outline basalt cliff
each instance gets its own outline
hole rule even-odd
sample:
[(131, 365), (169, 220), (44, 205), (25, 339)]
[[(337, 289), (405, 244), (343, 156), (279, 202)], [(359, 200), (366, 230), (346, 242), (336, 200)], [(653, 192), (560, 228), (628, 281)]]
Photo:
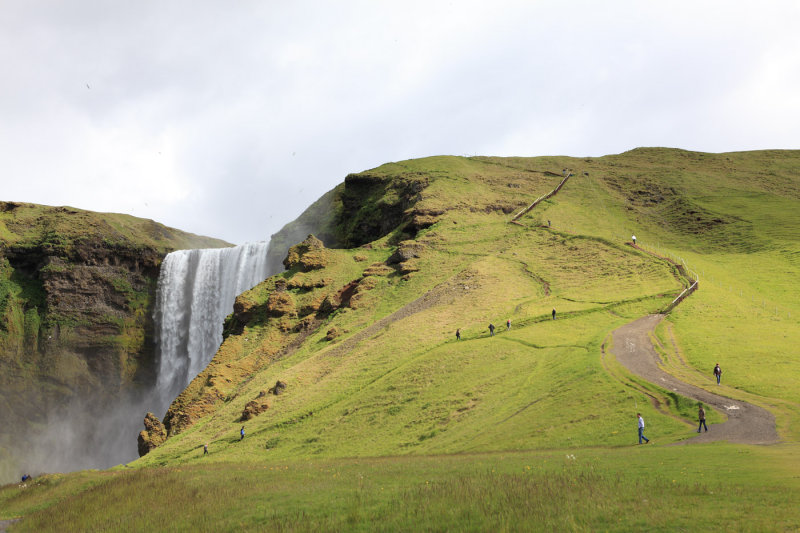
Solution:
[(160, 263), (166, 254), (174, 249), (229, 246), (225, 242), (172, 229), (152, 221), (119, 214), (96, 213), (68, 207), (53, 207), (17, 202), (0, 202), (0, 429), (0, 445), (6, 458), (14, 456), (19, 442), (37, 442), (36, 436), (68, 409), (77, 406), (102, 406), (129, 393), (152, 385), (155, 374), (152, 311)]

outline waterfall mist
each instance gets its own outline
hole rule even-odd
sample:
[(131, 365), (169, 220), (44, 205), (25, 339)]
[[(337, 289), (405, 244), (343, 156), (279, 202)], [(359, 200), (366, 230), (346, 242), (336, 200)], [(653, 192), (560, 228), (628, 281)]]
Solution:
[(43, 472), (61, 472), (89, 468), (106, 468), (138, 458), (137, 435), (143, 428), (143, 418), (148, 411), (162, 418), (172, 401), (198, 373), (204, 369), (222, 343), (223, 320), (232, 311), (236, 296), (270, 276), (267, 258), (267, 242), (259, 242), (229, 248), (185, 250), (168, 253), (162, 264), (158, 282), (154, 312), (157, 371), (156, 383), (124, 391), (112, 398), (105, 394), (77, 396), (58, 405), (52, 405), (43, 413), (22, 413), (26, 418), (40, 421), (27, 434), (16, 435), (13, 427), (6, 428), (9, 437), (0, 445), (0, 482), (19, 480), (19, 475), (27, 473), (35, 476)]

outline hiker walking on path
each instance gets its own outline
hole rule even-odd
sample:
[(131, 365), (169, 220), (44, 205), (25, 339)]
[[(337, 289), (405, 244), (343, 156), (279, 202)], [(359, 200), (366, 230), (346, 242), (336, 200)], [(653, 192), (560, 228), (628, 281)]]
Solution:
[(455, 333), (456, 339), (456, 340), (460, 340), (461, 339), (460, 328), (458, 328)]
[(507, 331), (510, 330), (511, 322), (510, 318), (509, 320), (508, 318), (506, 323), (507, 327)]
[(706, 423), (706, 416), (705, 411), (701, 403), (699, 406), (698, 412), (699, 424), (697, 431), (699, 434), (701, 431), (701, 427), (704, 427), (707, 433), (708, 429)]
[(240, 431), (240, 441), (244, 439), (245, 433), (245, 429), (243, 425)]
[(203, 447), (203, 455), (208, 455), (208, 443), (205, 443)]
[(636, 244), (636, 236), (634, 235), (632, 235), (631, 240), (632, 238), (632, 242), (635, 247)]
[(493, 336), (494, 334), (495, 327), (491, 322), (488, 327), (488, 328), (490, 332), (490, 336)]
[(720, 384), (721, 374), (722, 372), (719, 364), (717, 363), (714, 368), (713, 373), (716, 378), (717, 383), (718, 385)]
[(556, 311), (554, 308), (552, 311), (552, 320), (555, 320), (556, 318)]
[(638, 424), (638, 428), (639, 444), (642, 444), (642, 440), (649, 444), (650, 440), (643, 434), (644, 430), (645, 424), (643, 419), (640, 413), (637, 413)]

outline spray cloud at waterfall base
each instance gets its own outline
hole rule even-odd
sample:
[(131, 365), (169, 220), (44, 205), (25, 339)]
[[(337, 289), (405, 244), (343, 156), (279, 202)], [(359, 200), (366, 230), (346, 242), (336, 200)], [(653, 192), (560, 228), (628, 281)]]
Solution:
[(156, 383), (120, 393), (118, 397), (77, 397), (41, 415), (39, 429), (23, 437), (27, 443), (24, 457), (15, 457), (12, 462), (0, 464), (0, 480), (11, 481), (23, 472), (35, 475), (45, 472), (59, 472), (90, 468), (106, 468), (138, 458), (137, 435), (143, 428), (142, 421), (148, 411), (162, 417), (172, 401), (191, 380), (207, 365), (221, 344), (224, 318), (232, 311), (236, 296), (254, 286), (271, 275), (267, 262), (267, 242), (259, 242), (229, 248), (185, 250), (169, 253), (163, 261), (159, 277), (154, 314), (157, 361)]

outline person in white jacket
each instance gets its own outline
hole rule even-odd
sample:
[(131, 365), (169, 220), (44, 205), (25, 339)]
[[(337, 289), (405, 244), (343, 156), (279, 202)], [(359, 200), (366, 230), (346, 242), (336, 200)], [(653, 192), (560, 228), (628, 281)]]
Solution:
[(642, 440), (649, 444), (650, 440), (643, 434), (644, 430), (645, 424), (643, 419), (640, 413), (637, 413), (638, 423), (638, 428), (639, 444), (642, 444)]

